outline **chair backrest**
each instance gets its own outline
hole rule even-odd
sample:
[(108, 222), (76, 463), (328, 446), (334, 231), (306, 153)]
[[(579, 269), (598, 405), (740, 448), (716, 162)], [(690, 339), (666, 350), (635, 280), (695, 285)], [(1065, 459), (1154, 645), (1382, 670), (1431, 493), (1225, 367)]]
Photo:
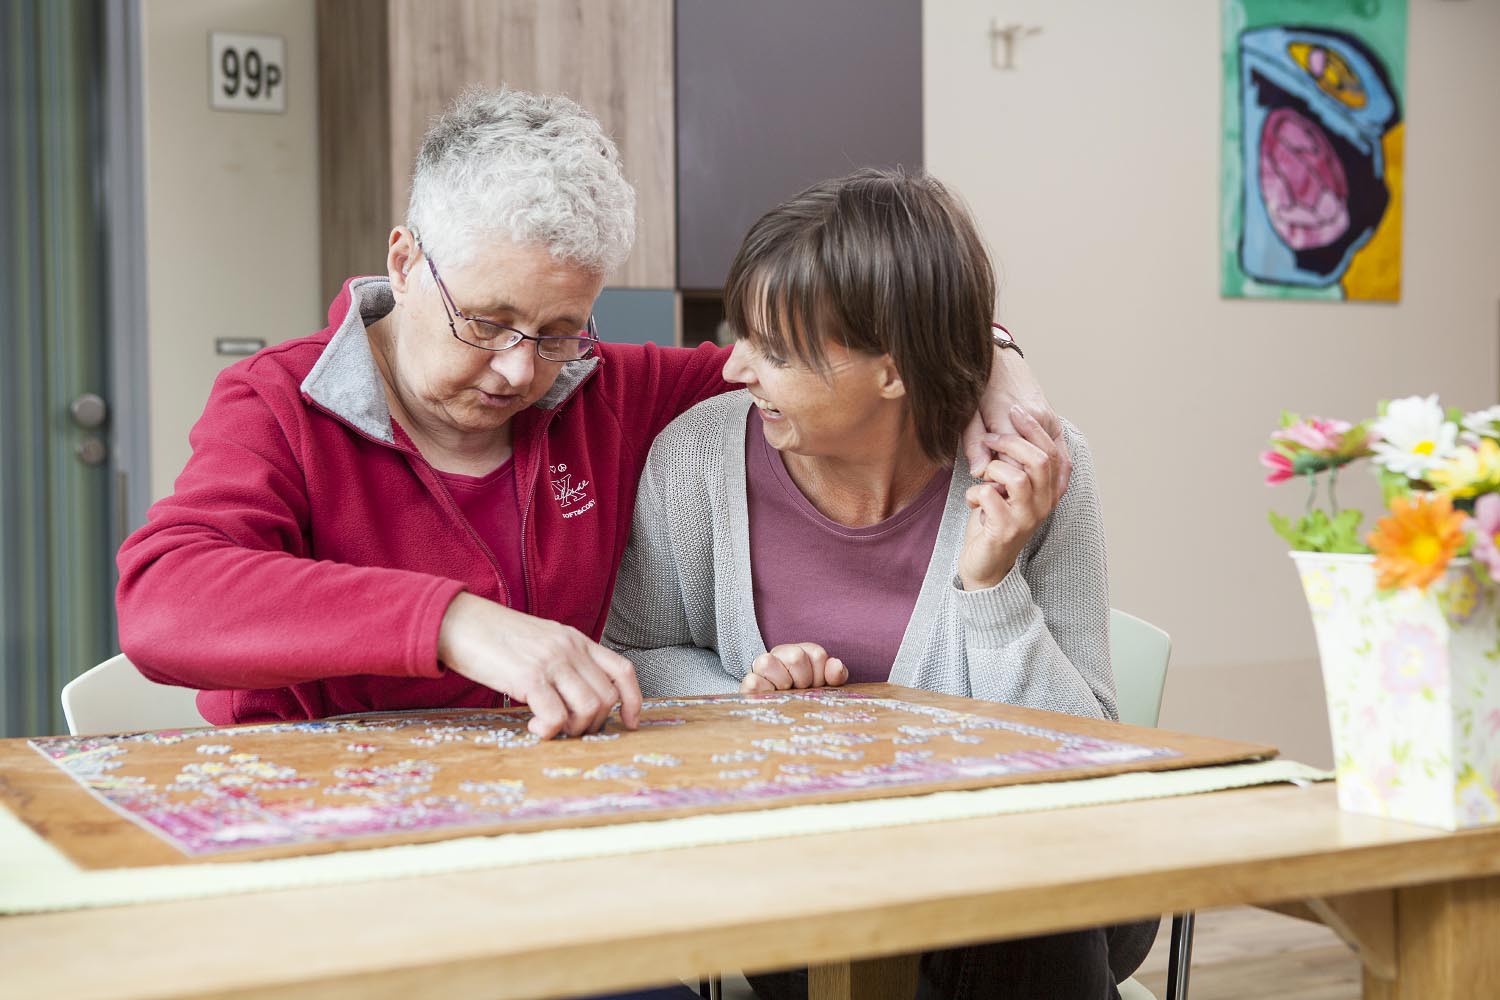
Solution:
[(145, 678), (121, 653), (101, 663), (71, 681), (61, 691), (61, 701), (70, 733), (75, 735), (208, 726), (196, 707), (196, 689), (158, 684)]
[(1116, 609), (1110, 609), (1110, 638), (1111, 660), (1117, 691), (1117, 702), (1120, 721), (1128, 724), (1153, 727), (1157, 724), (1171, 648), (1171, 640), (1168, 633), (1141, 619)]

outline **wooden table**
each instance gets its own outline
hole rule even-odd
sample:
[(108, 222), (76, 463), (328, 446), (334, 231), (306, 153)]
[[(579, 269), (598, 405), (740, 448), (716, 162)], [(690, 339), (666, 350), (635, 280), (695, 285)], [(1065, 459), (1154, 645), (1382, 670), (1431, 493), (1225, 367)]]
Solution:
[(855, 960), (1222, 905), (1306, 900), (1363, 950), (1367, 997), (1432, 999), (1500, 997), (1500, 827), (1457, 834), (1338, 812), (1331, 783), (1305, 788), (1274, 786), (1186, 797), (411, 879), (0, 919), (0, 995), (11, 997), (550, 997), (628, 988), (716, 969), (767, 969), (811, 962), (820, 994), (869, 998), (859, 978), (880, 965)]

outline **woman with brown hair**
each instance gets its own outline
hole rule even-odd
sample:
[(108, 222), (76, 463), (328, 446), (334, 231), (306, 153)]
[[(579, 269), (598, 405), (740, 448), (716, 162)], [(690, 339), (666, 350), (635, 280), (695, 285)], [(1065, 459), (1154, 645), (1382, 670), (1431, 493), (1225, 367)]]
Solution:
[[(986, 249), (965, 209), (928, 176), (866, 170), (814, 186), (760, 218), (742, 243), (726, 285), (726, 315), (738, 339), (723, 376), (746, 389), (707, 401), (675, 420), (654, 443), (641, 480), (631, 542), (622, 564), (604, 639), (634, 662), (644, 695), (661, 697), (880, 681), (1092, 717), (1117, 718), (1109, 654), (1105, 544), (1092, 463), (1084, 437), (1067, 422), (1054, 438), (1019, 408), (1011, 415), (1018, 433), (986, 439), (998, 457), (976, 479), (958, 455), (961, 431), (976, 409), (992, 360), (995, 280)], [(922, 997), (1117, 997), (1115, 985), (1137, 967), (1155, 934), (1153, 923), (966, 948), (924, 956)], [(756, 981), (763, 997), (792, 996), (800, 987), (783, 977)]]

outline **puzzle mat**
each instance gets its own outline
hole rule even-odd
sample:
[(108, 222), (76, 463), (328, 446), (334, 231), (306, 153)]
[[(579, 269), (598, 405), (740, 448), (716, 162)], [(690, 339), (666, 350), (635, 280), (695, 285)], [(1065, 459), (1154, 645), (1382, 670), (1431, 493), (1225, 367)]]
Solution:
[(1278, 759), (1171, 771), (1126, 773), (1104, 777), (870, 800), (526, 833), (462, 837), (445, 841), (263, 861), (84, 870), (71, 863), (7, 810), (0, 807), (0, 915), (147, 903), (424, 876), (679, 849), (891, 827), (1194, 794), (1283, 782), (1303, 785), (1333, 779), (1333, 775), (1293, 761)]
[(0, 801), (78, 866), (87, 869), (262, 859), (412, 843), (470, 835), (547, 830), (987, 787), (1261, 759), (1275, 755), (1273, 748), (1126, 726), (882, 685), (805, 692), (648, 701), (637, 732), (617, 729), (575, 740), (538, 741), (525, 730), (526, 711), (436, 711), (114, 736), (60, 737), (0, 743)]

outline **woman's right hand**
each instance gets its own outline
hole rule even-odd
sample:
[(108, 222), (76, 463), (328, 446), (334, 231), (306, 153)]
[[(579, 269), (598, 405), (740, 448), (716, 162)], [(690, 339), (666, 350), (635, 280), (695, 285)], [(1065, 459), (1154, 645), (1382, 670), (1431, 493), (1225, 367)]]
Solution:
[(437, 656), (447, 668), (482, 685), (526, 703), (534, 715), (527, 728), (545, 740), (563, 734), (577, 736), (601, 730), (616, 703), (620, 706), (622, 723), (629, 729), (637, 728), (642, 699), (632, 662), (564, 624), (528, 615), (469, 593), (461, 593), (451, 602), (441, 622)]
[(741, 685), (741, 693), (764, 693), (772, 691), (842, 685), (848, 681), (848, 670), (839, 658), (829, 656), (826, 650), (815, 642), (780, 644), (757, 657)]

